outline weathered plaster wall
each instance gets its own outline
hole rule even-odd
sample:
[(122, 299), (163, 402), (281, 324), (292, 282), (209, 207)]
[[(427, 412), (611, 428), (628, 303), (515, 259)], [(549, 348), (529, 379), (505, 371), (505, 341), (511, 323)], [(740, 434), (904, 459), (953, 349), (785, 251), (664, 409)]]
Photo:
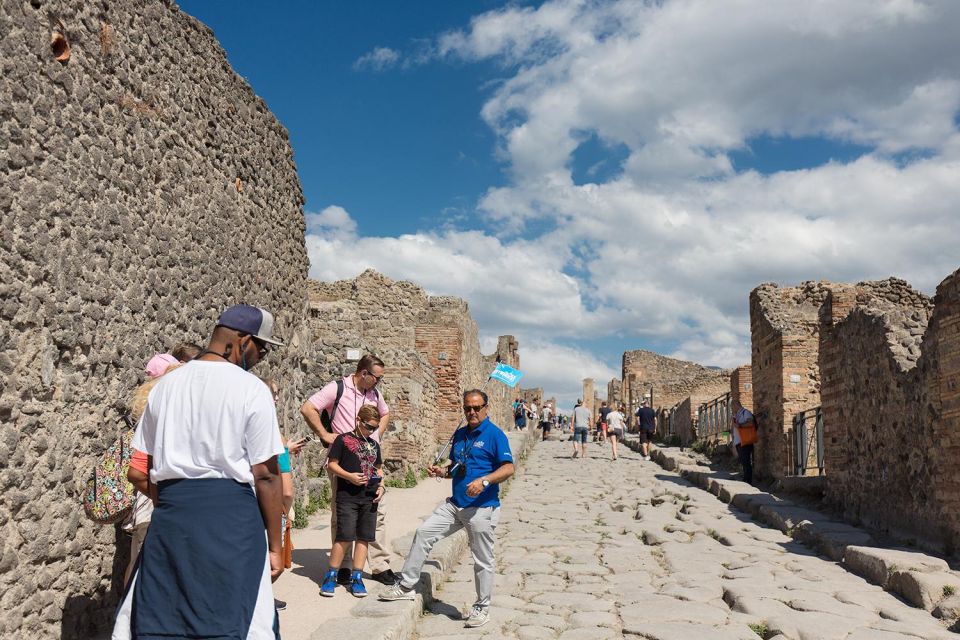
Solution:
[[(87, 523), (79, 506), (80, 491), (96, 460), (117, 433), (117, 410), (140, 380), (147, 357), (182, 340), (204, 341), (222, 307), (243, 300), (275, 311), (279, 334), (291, 347), (273, 354), (257, 373), (277, 376), (286, 389), (299, 385), (297, 326), (303, 314), (307, 265), (301, 190), (286, 132), (244, 80), (233, 72), (211, 31), (167, 2), (4, 2), (0, 8), (0, 332), (0, 638), (88, 638), (111, 619), (129, 543), (113, 528)], [(57, 62), (51, 50), (51, 26), (57, 24), (72, 48), (69, 60)]]

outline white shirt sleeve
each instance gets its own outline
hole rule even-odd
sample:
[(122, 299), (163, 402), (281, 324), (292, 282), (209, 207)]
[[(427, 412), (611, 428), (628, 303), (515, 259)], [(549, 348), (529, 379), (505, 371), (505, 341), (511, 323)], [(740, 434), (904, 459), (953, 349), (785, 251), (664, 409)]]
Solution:
[(261, 463), (276, 455), (282, 454), (284, 450), (280, 434), (275, 405), (269, 389), (259, 382), (254, 386), (255, 390), (250, 399), (248, 417), (244, 433), (244, 449), (251, 465)]

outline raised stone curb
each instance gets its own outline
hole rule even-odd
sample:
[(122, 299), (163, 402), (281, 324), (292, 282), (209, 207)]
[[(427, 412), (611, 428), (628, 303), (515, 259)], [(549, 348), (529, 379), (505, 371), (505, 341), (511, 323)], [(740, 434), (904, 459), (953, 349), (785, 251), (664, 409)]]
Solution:
[[(346, 637), (363, 638), (367, 640), (406, 640), (413, 637), (419, 617), (434, 600), (438, 587), (446, 581), (468, 548), (466, 531), (462, 530), (437, 543), (423, 569), (420, 581), (416, 587), (416, 598), (411, 601), (382, 602), (376, 599), (378, 593), (387, 587), (373, 589), (365, 602), (351, 609), (350, 615), (336, 618), (325, 623), (310, 636), (310, 640), (340, 640)], [(512, 431), (507, 434), (517, 467), (514, 478), (522, 474), (523, 464), (529, 451), (539, 441), (539, 433), (534, 430), (528, 429), (522, 432)], [(408, 550), (412, 540), (412, 535), (407, 535), (393, 542), (394, 550)], [(501, 487), (501, 496), (510, 486), (512, 478)]]
[[(666, 470), (676, 470), (682, 477), (757, 520), (778, 530), (833, 560), (849, 571), (899, 596), (909, 603), (947, 621), (956, 620), (960, 613), (960, 574), (951, 570), (945, 560), (912, 550), (875, 547), (875, 539), (867, 532), (732, 478), (729, 473), (716, 471), (704, 465), (685, 452), (671, 448), (656, 447), (651, 450), (650, 457)], [(637, 439), (627, 439), (625, 444), (636, 451), (641, 448)]]

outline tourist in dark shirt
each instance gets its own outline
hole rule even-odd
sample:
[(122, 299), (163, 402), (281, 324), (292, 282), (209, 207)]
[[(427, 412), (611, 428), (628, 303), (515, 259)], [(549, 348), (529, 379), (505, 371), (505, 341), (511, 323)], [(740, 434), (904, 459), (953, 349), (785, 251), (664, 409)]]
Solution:
[(329, 567), (321, 586), (321, 596), (333, 597), (337, 581), (337, 573), (349, 547), (353, 543), (353, 570), (348, 588), (355, 597), (363, 597), (367, 595), (361, 574), (366, 559), (368, 543), (375, 540), (378, 504), (385, 490), (382, 481), (382, 458), (379, 446), (372, 434), (379, 428), (380, 413), (374, 405), (365, 405), (358, 411), (355, 431), (337, 436), (330, 448), (328, 456), (328, 468), (338, 479), (335, 498), (338, 516), (336, 524), (335, 541), (331, 550)]
[(648, 400), (643, 400), (642, 405), (636, 412), (639, 428), (639, 433), (641, 440), (642, 452), (645, 460), (650, 460), (649, 452), (651, 439), (656, 432), (656, 415)]

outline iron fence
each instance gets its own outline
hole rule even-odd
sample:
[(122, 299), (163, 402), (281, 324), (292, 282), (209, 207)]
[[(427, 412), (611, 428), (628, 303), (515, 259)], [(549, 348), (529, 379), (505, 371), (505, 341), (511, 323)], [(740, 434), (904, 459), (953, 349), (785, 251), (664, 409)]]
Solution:
[(696, 431), (696, 438), (717, 438), (730, 431), (731, 411), (730, 405), (731, 401), (731, 393), (726, 393), (720, 396), (700, 405), (697, 412)]
[(823, 419), (821, 407), (817, 406), (797, 413), (794, 417), (791, 438), (793, 442), (794, 462), (794, 475), (808, 475), (811, 471), (816, 470), (818, 475), (824, 475), (824, 454)]

